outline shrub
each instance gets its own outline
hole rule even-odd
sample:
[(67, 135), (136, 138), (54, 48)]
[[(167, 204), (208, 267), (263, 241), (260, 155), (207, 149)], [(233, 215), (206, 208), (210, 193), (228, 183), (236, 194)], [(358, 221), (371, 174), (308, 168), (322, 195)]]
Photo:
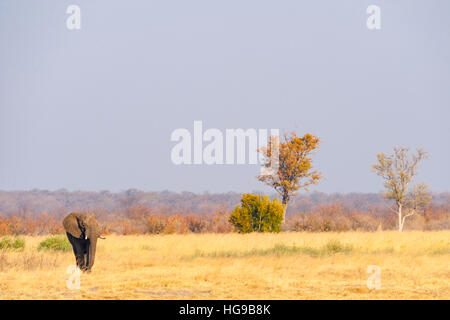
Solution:
[(5, 237), (0, 240), (0, 249), (23, 249), (25, 246), (25, 242), (23, 239), (19, 238), (12, 239), (7, 237)]
[(231, 232), (233, 228), (233, 227), (229, 220), (230, 214), (229, 210), (228, 210), (224, 208), (219, 208), (214, 211), (214, 215), (211, 223), (209, 224), (210, 228), (208, 231), (218, 233), (224, 233)]
[(277, 199), (270, 200), (268, 196), (249, 194), (244, 194), (239, 205), (237, 205), (231, 215), (229, 220), (234, 226), (237, 231), (243, 233), (247, 233), (255, 231), (260, 232), (280, 232), (282, 220), (283, 220), (284, 208), (283, 204)]
[(166, 220), (168, 220), (161, 217), (151, 216), (147, 218), (147, 228), (146, 232), (152, 234), (159, 234), (163, 232), (165, 228), (166, 222)]
[(165, 234), (172, 234), (176, 233), (181, 234), (187, 233), (189, 231), (187, 222), (186, 221), (182, 216), (178, 215), (173, 215), (168, 218), (164, 231)]
[(201, 233), (205, 231), (207, 229), (208, 225), (206, 221), (206, 220), (201, 217), (196, 215), (191, 214), (184, 217), (185, 221), (186, 219), (187, 227), (191, 233)]
[(44, 250), (63, 251), (67, 251), (71, 250), (71, 245), (67, 238), (66, 237), (61, 235), (56, 235), (58, 236), (53, 236), (49, 237), (40, 243), (38, 247), (38, 250)]

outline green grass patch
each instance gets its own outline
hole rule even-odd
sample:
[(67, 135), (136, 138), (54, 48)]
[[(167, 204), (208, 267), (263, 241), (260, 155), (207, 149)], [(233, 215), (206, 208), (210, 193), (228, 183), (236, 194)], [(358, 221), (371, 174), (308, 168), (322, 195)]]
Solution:
[(2, 237), (4, 238), (0, 239), (0, 249), (21, 249), (25, 248), (25, 242), (24, 240), (20, 238), (16, 238), (12, 239), (8, 237)]
[(224, 251), (204, 252), (197, 250), (192, 257), (193, 258), (201, 257), (214, 258), (236, 258), (260, 256), (267, 256), (271, 255), (276, 256), (282, 256), (302, 254), (314, 257), (333, 255), (339, 253), (349, 253), (353, 250), (353, 246), (347, 244), (343, 244), (337, 240), (332, 240), (322, 247), (320, 248), (315, 248), (307, 246), (296, 246), (294, 245), (290, 246), (283, 244), (276, 244), (274, 247), (265, 249), (254, 249), (247, 251)]
[(388, 247), (384, 248), (368, 250), (360, 251), (365, 254), (391, 254), (395, 253), (395, 249), (392, 247)]
[(435, 255), (441, 255), (450, 254), (450, 247), (446, 246), (448, 247), (443, 247), (436, 249), (432, 250), (430, 253), (430, 254)]
[(51, 236), (46, 239), (39, 244), (38, 249), (39, 250), (43, 250), (62, 251), (70, 251), (71, 249), (71, 245), (67, 238), (65, 236), (59, 235), (57, 236)]
[(343, 244), (338, 240), (330, 240), (322, 249), (325, 253), (330, 254), (341, 253), (348, 253), (352, 251), (353, 250), (353, 246), (348, 244)]

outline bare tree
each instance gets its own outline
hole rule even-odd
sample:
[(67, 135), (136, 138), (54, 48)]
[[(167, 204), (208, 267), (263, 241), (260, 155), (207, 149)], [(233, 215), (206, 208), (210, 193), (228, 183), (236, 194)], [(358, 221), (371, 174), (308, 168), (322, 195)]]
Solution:
[(417, 149), (416, 152), (409, 155), (409, 148), (395, 146), (393, 155), (388, 155), (384, 153), (377, 154), (377, 163), (372, 166), (372, 170), (384, 179), (384, 185), (386, 189), (384, 196), (395, 201), (396, 209), (395, 211), (398, 216), (398, 231), (403, 231), (405, 220), (427, 206), (431, 200), (429, 188), (425, 183), (421, 183), (415, 186), (410, 187), (412, 181), (417, 174), (417, 167), (422, 160), (427, 158), (427, 153), (421, 149)]

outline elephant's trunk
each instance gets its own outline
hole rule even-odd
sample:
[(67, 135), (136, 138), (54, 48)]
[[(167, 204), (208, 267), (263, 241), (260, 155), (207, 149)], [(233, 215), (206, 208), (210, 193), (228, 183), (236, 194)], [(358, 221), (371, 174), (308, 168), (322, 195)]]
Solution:
[(86, 264), (87, 270), (90, 270), (92, 267), (94, 263), (95, 259), (96, 247), (97, 241), (97, 237), (95, 237), (89, 239), (89, 243), (87, 255), (87, 259)]

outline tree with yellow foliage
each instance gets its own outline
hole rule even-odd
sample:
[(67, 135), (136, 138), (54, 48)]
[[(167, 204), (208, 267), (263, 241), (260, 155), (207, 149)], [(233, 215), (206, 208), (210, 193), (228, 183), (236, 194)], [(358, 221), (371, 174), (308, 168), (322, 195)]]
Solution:
[(284, 205), (283, 222), (285, 221), (285, 215), (288, 203), (292, 196), (295, 195), (297, 190), (302, 189), (308, 190), (308, 185), (317, 184), (321, 177), (321, 173), (312, 170), (313, 168), (311, 154), (319, 148), (319, 138), (309, 133), (299, 138), (295, 132), (290, 133), (285, 133), (282, 137), (282, 141), (276, 136), (269, 137), (268, 145), (257, 150), (263, 155), (265, 172), (257, 177), (257, 179), (274, 188), (281, 197), (282, 203)]

